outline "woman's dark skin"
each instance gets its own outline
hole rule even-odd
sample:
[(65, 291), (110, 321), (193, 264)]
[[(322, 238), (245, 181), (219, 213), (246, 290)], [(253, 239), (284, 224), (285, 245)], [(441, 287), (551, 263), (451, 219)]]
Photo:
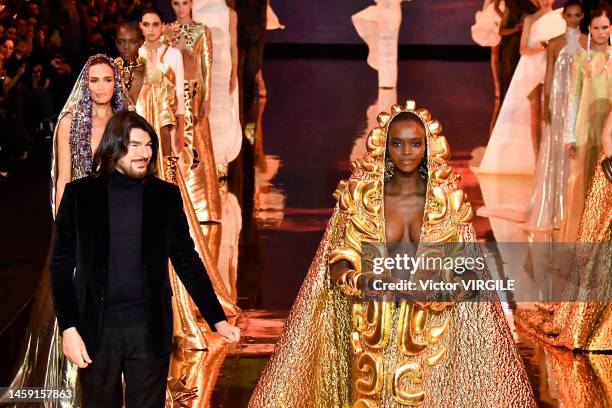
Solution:
[[(391, 123), (387, 137), (387, 154), (394, 166), (393, 177), (385, 183), (384, 189), (385, 233), (386, 242), (390, 243), (409, 242), (419, 242), (425, 201), (426, 183), (419, 175), (418, 168), (426, 153), (425, 130), (421, 121), (417, 118), (397, 118)], [(340, 261), (331, 266), (331, 276), (332, 282), (337, 282), (343, 274), (352, 268), (348, 261)], [(359, 289), (363, 289), (364, 275), (361, 275), (357, 285)]]
[[(134, 62), (138, 57), (138, 51), (143, 42), (142, 35), (139, 31), (136, 31), (136, 27), (130, 28), (121, 25), (117, 32), (117, 37), (115, 43), (117, 49), (123, 61), (128, 62)], [(144, 81), (145, 70), (143, 65), (133, 70), (132, 82), (129, 92), (130, 99), (136, 103)], [(123, 78), (121, 79), (125, 80), (128, 78)]]

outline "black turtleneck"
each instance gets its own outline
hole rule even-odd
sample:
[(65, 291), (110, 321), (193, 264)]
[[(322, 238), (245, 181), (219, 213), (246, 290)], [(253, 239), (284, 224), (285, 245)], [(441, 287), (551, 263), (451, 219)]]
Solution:
[(108, 191), (109, 225), (109, 248), (107, 290), (105, 305), (105, 311), (104, 324), (111, 327), (124, 327), (139, 324), (145, 321), (144, 307), (145, 303), (145, 291), (142, 254), (143, 192), (143, 181), (135, 179), (116, 171), (111, 176)]

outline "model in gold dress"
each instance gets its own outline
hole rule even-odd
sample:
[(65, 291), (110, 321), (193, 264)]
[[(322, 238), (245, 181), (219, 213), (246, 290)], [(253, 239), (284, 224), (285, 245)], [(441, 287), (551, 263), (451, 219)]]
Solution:
[(335, 195), (338, 201), (314, 260), (289, 316), (275, 351), (267, 365), (249, 403), (249, 407), (409, 407), (536, 407), (527, 376), (499, 302), (495, 301), (448, 303), (387, 302), (379, 300), (364, 301), (360, 296), (368, 275), (361, 272), (362, 242), (476, 242), (476, 237), (471, 221), (473, 213), (466, 196), (458, 185), (460, 178), (447, 162), (450, 152), (440, 124), (426, 109), (416, 109), (413, 101), (391, 107), (391, 113), (381, 113), (367, 140), (367, 154), (352, 163), (352, 173), (349, 179), (340, 183)]
[[(136, 111), (149, 122), (160, 136), (160, 160), (158, 160), (158, 171), (160, 178), (178, 185), (181, 192), (191, 234), (218, 297), (229, 319), (238, 315), (238, 309), (225, 288), (216, 266), (216, 262), (208, 249), (208, 243), (203, 233), (188, 191), (182, 167), (178, 165), (178, 158), (173, 151), (174, 142), (169, 141), (175, 133), (171, 130), (176, 125), (175, 116), (177, 100), (175, 89), (176, 77), (173, 70), (163, 62), (167, 46), (161, 48), (160, 63), (137, 57), (142, 42), (140, 36), (137, 43), (130, 45), (132, 25), (127, 24), (122, 26), (118, 32), (117, 41), (122, 67), (132, 64), (131, 61), (142, 61), (144, 68), (144, 75), (139, 93), (133, 96), (136, 100)], [(173, 290), (174, 336), (179, 350), (202, 350), (207, 348), (206, 332), (208, 331), (204, 323), (198, 321), (195, 305), (171, 267), (171, 283)], [(148, 13), (143, 16), (143, 21), (149, 22), (151, 26), (157, 21), (161, 22), (160, 17), (153, 13)], [(132, 92), (134, 87), (134, 81), (129, 88)], [(157, 28), (161, 36), (161, 23)], [(134, 70), (135, 78), (140, 73)], [(121, 48), (119, 41), (124, 41)]]
[(174, 22), (166, 25), (162, 40), (181, 52), (184, 70), (185, 118), (185, 124), (184, 133), (186, 148), (183, 152), (183, 159), (186, 165), (185, 180), (192, 201), (200, 222), (221, 221), (221, 202), (218, 179), (214, 157), (208, 118), (210, 110), (211, 80), (212, 52), (212, 42), (210, 30), (206, 26), (191, 19), (192, 0), (171, 0), (171, 4), (177, 18)]

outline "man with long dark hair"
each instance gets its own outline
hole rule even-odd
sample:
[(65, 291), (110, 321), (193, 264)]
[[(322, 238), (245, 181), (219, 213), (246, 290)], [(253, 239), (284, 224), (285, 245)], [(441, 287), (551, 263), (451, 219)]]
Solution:
[(50, 272), (53, 300), (63, 341), (63, 351), (67, 358), (79, 367), (84, 407), (122, 407), (121, 373), (125, 381), (126, 407), (163, 407), (172, 339), (172, 291), (168, 276), (168, 259), (212, 330), (216, 330), (226, 341), (235, 342), (239, 341), (240, 329), (228, 323), (190, 236), (179, 189), (153, 176), (159, 145), (154, 129), (135, 112), (117, 112), (109, 121), (94, 159), (95, 174), (67, 184), (55, 222), (55, 234)]

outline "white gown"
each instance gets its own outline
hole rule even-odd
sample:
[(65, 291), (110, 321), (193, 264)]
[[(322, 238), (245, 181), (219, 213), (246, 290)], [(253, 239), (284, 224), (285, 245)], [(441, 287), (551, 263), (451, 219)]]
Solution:
[(241, 128), (239, 117), (238, 87), (230, 94), (229, 90), (232, 65), (231, 54), (231, 40), (229, 28), (230, 20), (230, 9), (226, 4), (225, 0), (194, 0), (192, 11), (193, 20), (208, 26), (211, 32), (213, 47), (213, 54), (211, 84), (211, 101), (209, 118), (215, 163), (220, 171), (225, 171), (228, 163), (234, 160), (239, 154), (242, 142)]
[[(521, 56), (509, 87), (480, 165), (475, 171), (479, 173), (492, 174), (510, 174), (533, 175), (535, 170), (535, 160), (531, 134), (531, 111), (528, 96), (538, 84), (543, 84), (546, 70), (546, 52), (542, 51), (531, 55)], [(566, 29), (566, 25), (561, 15), (562, 10), (558, 9), (544, 15), (534, 22), (529, 33), (528, 46), (534, 46), (543, 41), (547, 41), (564, 33)]]
[(396, 87), (397, 81), (397, 75), (398, 44), (399, 30), (402, 19), (401, 0), (376, 0), (376, 5), (372, 5), (361, 11), (353, 15), (351, 18), (356, 30), (359, 35), (369, 47), (369, 53), (367, 61), (370, 66), (378, 71), (378, 77), (379, 87), (392, 88)]

